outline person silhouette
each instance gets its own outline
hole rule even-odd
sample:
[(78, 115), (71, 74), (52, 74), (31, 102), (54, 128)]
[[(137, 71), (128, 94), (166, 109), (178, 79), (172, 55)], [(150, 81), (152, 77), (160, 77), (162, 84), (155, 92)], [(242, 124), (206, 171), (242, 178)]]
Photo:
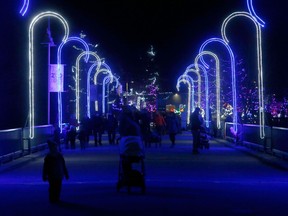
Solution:
[(193, 154), (197, 154), (199, 153), (198, 149), (200, 145), (200, 132), (201, 126), (203, 123), (203, 119), (201, 115), (201, 109), (198, 107), (196, 107), (194, 111), (190, 116), (191, 132), (192, 132), (193, 140), (193, 147), (192, 152)]
[(109, 144), (111, 145), (115, 144), (116, 135), (116, 131), (118, 127), (118, 121), (113, 113), (109, 113), (107, 119), (106, 124), (106, 128), (108, 136)]
[(69, 176), (65, 161), (65, 160), (62, 154), (58, 151), (57, 144), (51, 140), (47, 140), (48, 145), (49, 149), (49, 153), (45, 156), (44, 161), (42, 175), (43, 182), (48, 180), (49, 184), (49, 199), (50, 203), (59, 203), (60, 201), (60, 195), (62, 186), (62, 182), (64, 177), (68, 180)]
[(171, 146), (169, 147), (173, 148), (175, 145), (176, 138), (176, 134), (178, 134), (180, 130), (179, 120), (174, 112), (175, 111), (171, 111), (167, 113), (166, 120), (166, 126), (167, 132), (169, 136), (170, 142), (171, 140)]

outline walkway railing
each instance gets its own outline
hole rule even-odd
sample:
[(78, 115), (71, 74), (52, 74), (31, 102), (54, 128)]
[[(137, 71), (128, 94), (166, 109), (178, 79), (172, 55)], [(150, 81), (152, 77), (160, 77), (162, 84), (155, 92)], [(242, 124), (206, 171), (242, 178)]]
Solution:
[(35, 127), (35, 136), (33, 140), (29, 139), (29, 128), (20, 128), (5, 130), (0, 130), (0, 164), (13, 160), (18, 158), (47, 148), (47, 139), (51, 138), (53, 135), (54, 126), (50, 125), (43, 125)]
[[(226, 121), (224, 129), (224, 139), (229, 141), (235, 143), (235, 145), (241, 145), (258, 151), (262, 151), (268, 154), (274, 155), (280, 157), (284, 159), (288, 158), (288, 128), (274, 127), (265, 127), (265, 139), (260, 139), (259, 134), (259, 126), (250, 124), (238, 124), (238, 132), (236, 136), (230, 128), (233, 128), (233, 123), (227, 122)], [(29, 139), (29, 128), (18, 128), (6, 130), (0, 130), (0, 164), (5, 163), (23, 156), (28, 155), (33, 153), (47, 148), (47, 139), (53, 137), (53, 133), (54, 127), (51, 125), (43, 125), (35, 127), (35, 136), (33, 140)]]
[(235, 143), (237, 145), (241, 145), (270, 154), (280, 157), (284, 159), (288, 158), (288, 128), (276, 127), (271, 127), (265, 126), (265, 139), (260, 139), (259, 134), (259, 126), (250, 124), (238, 124), (238, 133), (234, 134), (232, 129), (233, 123), (227, 122), (225, 124), (225, 130), (224, 137), (225, 139)]

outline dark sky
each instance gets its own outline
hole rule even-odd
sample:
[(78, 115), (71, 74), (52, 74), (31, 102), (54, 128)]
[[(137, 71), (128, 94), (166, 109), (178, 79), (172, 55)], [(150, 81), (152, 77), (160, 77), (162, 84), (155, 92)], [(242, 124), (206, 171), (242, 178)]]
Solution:
[[(175, 91), (176, 80), (194, 60), (202, 43), (212, 37), (221, 37), (221, 24), (228, 15), (237, 11), (248, 11), (245, 0), (219, 0), (215, 1), (201, 0), (106, 0), (99, 1), (95, 0), (70, 1), (66, 0), (30, 0), (30, 5), (27, 14), (23, 17), (18, 14), (22, 1), (11, 0), (0, 3), (1, 13), (0, 17), (2, 26), (0, 47), (1, 51), (1, 97), (6, 99), (1, 104), (3, 113), (0, 128), (23, 127), (28, 113), (28, 31), (28, 27), (33, 17), (41, 12), (50, 10), (59, 13), (68, 21), (70, 29), (70, 36), (79, 36), (80, 32), (87, 34), (86, 42), (93, 44), (99, 44), (97, 51), (106, 61), (114, 73), (125, 79), (132, 79), (136, 76), (140, 58), (146, 52), (150, 45), (153, 45), (157, 54), (157, 63), (159, 67), (161, 87), (167, 91)], [(276, 92), (283, 95), (287, 86), (288, 72), (285, 65), (288, 58), (286, 51), (288, 47), (286, 41), (288, 37), (288, 21), (287, 17), (288, 1), (284, 0), (278, 0), (276, 5), (273, 1), (267, 1), (253, 0), (256, 13), (266, 22), (266, 26), (262, 29), (263, 41), (263, 65), (265, 89), (268, 93)], [(229, 33), (232, 50), (250, 66), (255, 64), (256, 58), (253, 54), (256, 46), (255, 29), (246, 19), (233, 24)], [(52, 33), (55, 43), (59, 44), (63, 33), (51, 28)], [(7, 116), (16, 115), (17, 125), (13, 121), (7, 123)], [(256, 71), (257, 69), (249, 67), (247, 71)], [(45, 34), (45, 30), (38, 35)], [(45, 62), (47, 56), (43, 56)], [(43, 26), (47, 25), (43, 21)]]
[[(228, 15), (237, 11), (248, 11), (245, 0), (232, 1), (228, 0), (208, 1), (196, 0), (116, 0), (94, 1), (90, 0), (72, 1), (59, 0), (39, 1), (31, 1), (31, 8), (26, 17), (39, 11), (52, 10), (59, 13), (68, 20), (72, 35), (78, 35), (82, 30), (87, 36), (86, 40), (94, 44), (99, 44), (99, 53), (111, 67), (113, 72), (123, 77), (130, 77), (137, 72), (139, 57), (143, 55), (152, 44), (157, 52), (157, 61), (162, 82), (166, 83), (164, 90), (175, 89), (175, 81), (193, 61), (196, 56), (200, 46), (204, 41), (212, 37), (221, 37), (221, 24)], [(266, 75), (266, 80), (279, 79), (282, 87), (285, 83), (279, 76), (286, 74), (284, 68), (279, 66), (285, 59), (285, 41), (288, 35), (286, 28), (288, 24), (286, 13), (288, 8), (288, 4), (286, 0), (277, 1), (277, 5), (272, 1), (254, 1), (255, 12), (266, 22), (266, 27), (262, 29), (264, 66), (263, 70)], [(237, 20), (231, 22), (233, 27), (229, 36), (231, 46), (235, 53), (248, 62), (257, 60), (251, 54), (252, 49), (256, 46), (256, 30), (250, 22), (241, 18), (237, 29)], [(276, 87), (271, 83), (267, 82), (267, 87)], [(251, 32), (245, 32), (245, 26), (250, 28)], [(277, 70), (277, 74), (271, 72)]]

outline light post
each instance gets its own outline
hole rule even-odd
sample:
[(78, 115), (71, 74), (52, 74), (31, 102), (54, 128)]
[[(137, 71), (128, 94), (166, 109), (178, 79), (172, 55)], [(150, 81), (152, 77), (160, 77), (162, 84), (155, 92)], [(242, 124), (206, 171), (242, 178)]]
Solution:
[(44, 42), (40, 43), (45, 45), (47, 45), (48, 49), (48, 100), (47, 111), (48, 115), (47, 119), (48, 117), (47, 123), (50, 124), (50, 97), (49, 82), (50, 78), (49, 80), (50, 72), (50, 51), (51, 47), (55, 47), (56, 46), (51, 35), (50, 26), (50, 19), (48, 16), (48, 25), (45, 37)]
[(54, 17), (60, 20), (63, 25), (64, 29), (64, 36), (62, 40), (62, 41), (66, 41), (68, 37), (69, 33), (69, 28), (68, 24), (64, 18), (59, 14), (50, 11), (46, 11), (41, 13), (34, 17), (29, 26), (29, 47), (28, 51), (29, 55), (28, 61), (29, 59), (29, 138), (32, 139), (34, 138), (35, 116), (35, 101), (34, 92), (35, 94), (34, 77), (35, 70), (34, 65), (35, 60), (34, 51), (34, 28), (38, 21), (44, 17)]

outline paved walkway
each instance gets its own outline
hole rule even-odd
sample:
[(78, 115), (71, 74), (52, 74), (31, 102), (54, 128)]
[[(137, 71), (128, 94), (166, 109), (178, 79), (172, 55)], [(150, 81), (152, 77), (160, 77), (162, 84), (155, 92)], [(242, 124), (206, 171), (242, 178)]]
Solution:
[(75, 150), (63, 149), (63, 153), (70, 173), (69, 181), (64, 180), (61, 198), (63, 202), (55, 206), (48, 203), (48, 186), (46, 182), (42, 182), (41, 173), (45, 151), (24, 157), (0, 166), (0, 200), (1, 216), (12, 215), (82, 215), (99, 215), (103, 216), (126, 215), (144, 216), (151, 215), (163, 215), (167, 216), (182, 215), (213, 215), (226, 216), (251, 215), (255, 216), (278, 215), (288, 216), (287, 201), (288, 183), (287, 162), (273, 157), (268, 157), (265, 153), (249, 151), (245, 148), (235, 146), (224, 141), (215, 139), (210, 141), (210, 148), (201, 150), (200, 155), (192, 155), (192, 138), (189, 131), (177, 136), (176, 146), (172, 149), (167, 135), (163, 137), (162, 147), (158, 148), (154, 146), (146, 149), (145, 165), (146, 169), (146, 194), (141, 194), (140, 188), (134, 187), (129, 195), (124, 187), (117, 193), (116, 186), (118, 178), (118, 167), (119, 161), (118, 146), (105, 143), (99, 147), (93, 147), (92, 140), (86, 150), (80, 150), (79, 144)]

